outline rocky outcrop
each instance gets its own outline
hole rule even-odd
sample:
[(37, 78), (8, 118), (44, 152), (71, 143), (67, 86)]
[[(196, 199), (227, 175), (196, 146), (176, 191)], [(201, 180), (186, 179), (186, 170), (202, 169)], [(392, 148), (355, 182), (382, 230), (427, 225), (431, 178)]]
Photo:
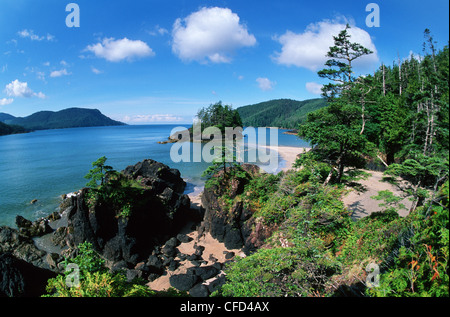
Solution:
[[(202, 204), (205, 209), (205, 215), (200, 230), (210, 233), (212, 237), (225, 244), (228, 249), (242, 249), (246, 254), (250, 254), (258, 248), (263, 245), (265, 239), (270, 236), (272, 231), (253, 217), (253, 211), (246, 208), (241, 200), (235, 199), (232, 206), (225, 206), (220, 199), (225, 187), (229, 192), (226, 194), (232, 199), (242, 194), (249, 179), (260, 172), (260, 167), (250, 164), (244, 164), (241, 166), (247, 173), (249, 178), (233, 178), (229, 179), (227, 184), (215, 185), (209, 187), (205, 189), (202, 195)], [(213, 177), (221, 177), (220, 173)]]
[(124, 261), (133, 266), (148, 257), (155, 246), (160, 245), (170, 237), (176, 235), (181, 228), (192, 215), (190, 211), (190, 201), (188, 196), (183, 194), (186, 184), (180, 176), (180, 172), (161, 163), (151, 160), (146, 160), (133, 166), (127, 167), (122, 173), (126, 177), (138, 181), (143, 187), (134, 199), (132, 212), (128, 215), (124, 216), (117, 215), (113, 210), (113, 206), (106, 200), (98, 201), (94, 206), (88, 207), (87, 203), (88, 189), (84, 189), (78, 197), (72, 197), (72, 207), (68, 214), (68, 244), (74, 246), (82, 242), (91, 242), (96, 250), (106, 259), (112, 263)]
[(56, 276), (56, 274), (48, 270), (42, 269), (16, 257), (10, 253), (0, 253), (0, 297), (36, 297), (42, 295), (45, 291), (47, 280)]

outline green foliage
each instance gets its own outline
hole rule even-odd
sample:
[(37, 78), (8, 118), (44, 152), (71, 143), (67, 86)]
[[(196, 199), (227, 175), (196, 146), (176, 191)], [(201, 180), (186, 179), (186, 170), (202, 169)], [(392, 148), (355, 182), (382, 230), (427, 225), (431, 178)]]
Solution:
[(378, 205), (381, 207), (386, 207), (386, 210), (391, 210), (395, 211), (401, 209), (405, 209), (405, 205), (400, 203), (403, 199), (404, 198), (394, 195), (391, 191), (387, 190), (383, 190), (385, 191), (379, 191), (377, 195), (370, 197), (373, 199), (378, 200), (382, 200), (385, 202)]
[(296, 247), (294, 248), (285, 248), (263, 249), (248, 257), (240, 259), (230, 265), (227, 269), (227, 283), (221, 289), (220, 295), (227, 297), (273, 297), (296, 296), (311, 296), (324, 291), (327, 286), (327, 278), (339, 269), (337, 264), (328, 257), (320, 254), (313, 248)]
[(93, 249), (93, 245), (88, 242), (84, 242), (80, 244), (79, 243), (78, 247), (78, 255), (71, 259), (66, 259), (65, 264), (73, 263), (78, 265), (81, 272), (88, 272), (92, 273), (94, 272), (103, 270), (105, 261), (101, 259), (97, 252)]
[(320, 98), (318, 99), (314, 99), (299, 101), (288, 99), (284, 99), (272, 100), (252, 105), (241, 107), (237, 109), (241, 117), (244, 126), (263, 127), (276, 127), (290, 129), (296, 129), (299, 123), (303, 122), (307, 119), (307, 114), (314, 111), (327, 106), (326, 100)]
[(72, 273), (61, 274), (54, 278), (49, 280), (46, 288), (47, 294), (43, 297), (147, 297), (170, 296), (185, 296), (187, 295), (170, 288), (167, 292), (156, 292), (144, 285), (144, 281), (138, 280), (128, 282), (126, 276), (123, 272), (111, 273), (108, 269), (104, 267), (104, 261), (93, 248), (92, 244), (85, 242), (78, 245), (78, 255), (70, 259), (66, 259), (66, 264), (73, 263), (78, 265), (79, 271), (79, 285), (68, 286), (66, 281), (67, 275)]
[(86, 185), (87, 187), (96, 188), (99, 186), (98, 182), (100, 182), (100, 187), (104, 184), (107, 173), (113, 171), (113, 167), (105, 165), (107, 158), (104, 156), (92, 163), (93, 169), (90, 170), (88, 174), (83, 177), (90, 180)]
[(221, 132), (224, 136), (226, 126), (233, 128), (238, 127), (242, 127), (242, 121), (240, 116), (237, 110), (233, 110), (231, 106), (227, 105), (223, 105), (219, 102), (208, 107), (203, 108), (198, 111), (197, 116), (202, 122), (201, 131), (209, 127), (217, 127)]
[[(132, 179), (126, 177), (122, 174), (117, 172), (110, 166), (105, 165), (106, 157), (103, 157), (92, 163), (93, 167), (85, 177), (91, 181), (86, 185), (91, 187), (86, 194), (86, 200), (90, 210), (94, 210), (94, 206), (103, 204), (108, 205), (111, 210), (114, 211), (117, 217), (129, 217), (131, 214), (134, 208), (136, 208), (142, 203), (140, 199), (143, 193), (143, 186), (138, 182)], [(101, 185), (97, 185), (99, 181)]]
[(392, 296), (407, 297), (411, 296), (428, 297), (432, 297), (449, 296), (449, 277), (448, 273), (449, 267), (449, 213), (448, 202), (449, 198), (448, 185), (448, 180), (442, 187), (437, 197), (430, 203), (418, 209), (411, 217), (411, 230), (413, 234), (408, 244), (401, 246), (393, 264), (385, 273), (381, 275), (380, 287), (368, 290), (368, 294), (372, 296)]
[(240, 165), (236, 160), (233, 149), (227, 147), (221, 146), (222, 147), (216, 146), (214, 150), (220, 152), (213, 160), (212, 164), (203, 172), (202, 177), (206, 177), (208, 181), (209, 180), (220, 171), (223, 171), (224, 177), (245, 177), (245, 174)]

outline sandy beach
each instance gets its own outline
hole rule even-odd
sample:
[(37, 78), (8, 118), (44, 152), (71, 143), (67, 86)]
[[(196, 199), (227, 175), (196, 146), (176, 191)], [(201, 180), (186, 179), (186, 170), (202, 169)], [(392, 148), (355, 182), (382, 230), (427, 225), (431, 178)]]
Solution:
[(268, 146), (264, 147), (267, 148), (272, 151), (276, 151), (284, 162), (283, 166), (281, 167), (279, 166), (283, 163), (282, 162), (278, 162), (278, 167), (277, 172), (290, 170), (295, 162), (299, 154), (305, 153), (311, 150), (311, 148), (303, 147), (298, 147), (278, 146)]

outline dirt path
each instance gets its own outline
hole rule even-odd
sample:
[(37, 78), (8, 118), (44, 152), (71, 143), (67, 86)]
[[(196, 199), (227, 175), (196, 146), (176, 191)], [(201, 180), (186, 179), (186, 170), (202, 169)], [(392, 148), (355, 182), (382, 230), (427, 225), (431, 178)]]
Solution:
[(400, 203), (404, 205), (405, 209), (399, 209), (399, 215), (403, 217), (407, 216), (412, 203), (399, 188), (387, 182), (383, 181), (383, 173), (375, 171), (364, 171), (372, 175), (366, 179), (356, 181), (357, 184), (361, 185), (358, 190), (354, 189), (342, 199), (344, 203), (349, 210), (353, 211), (352, 218), (355, 219), (359, 219), (370, 215), (371, 213), (383, 210), (383, 208), (378, 205), (384, 201), (379, 201), (370, 197), (377, 195), (379, 191), (388, 190), (395, 194), (394, 195), (405, 198)]

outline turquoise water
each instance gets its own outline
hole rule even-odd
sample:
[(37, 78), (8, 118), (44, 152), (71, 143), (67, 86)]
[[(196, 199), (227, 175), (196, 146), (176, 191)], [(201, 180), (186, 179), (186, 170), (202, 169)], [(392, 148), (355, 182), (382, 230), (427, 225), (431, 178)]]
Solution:
[[(204, 181), (200, 176), (209, 164), (204, 162), (200, 163), (174, 163), (170, 157), (171, 144), (160, 145), (156, 142), (166, 140), (173, 128), (180, 125), (149, 125), (141, 126), (99, 127), (39, 131), (27, 134), (0, 136), (0, 225), (14, 226), (15, 215), (21, 215), (31, 220), (47, 215), (56, 210), (63, 194), (75, 191), (83, 187), (87, 181), (84, 177), (91, 168), (91, 163), (103, 155), (108, 158), (107, 164), (120, 171), (127, 167), (145, 159), (152, 159), (166, 164), (172, 168), (179, 169), (187, 184), (186, 193), (200, 190)], [(278, 139), (279, 146), (308, 146), (305, 142), (292, 135), (281, 134), (285, 130), (279, 130)], [(29, 203), (34, 199), (38, 200), (36, 204)], [(280, 169), (285, 163), (280, 159)]]

